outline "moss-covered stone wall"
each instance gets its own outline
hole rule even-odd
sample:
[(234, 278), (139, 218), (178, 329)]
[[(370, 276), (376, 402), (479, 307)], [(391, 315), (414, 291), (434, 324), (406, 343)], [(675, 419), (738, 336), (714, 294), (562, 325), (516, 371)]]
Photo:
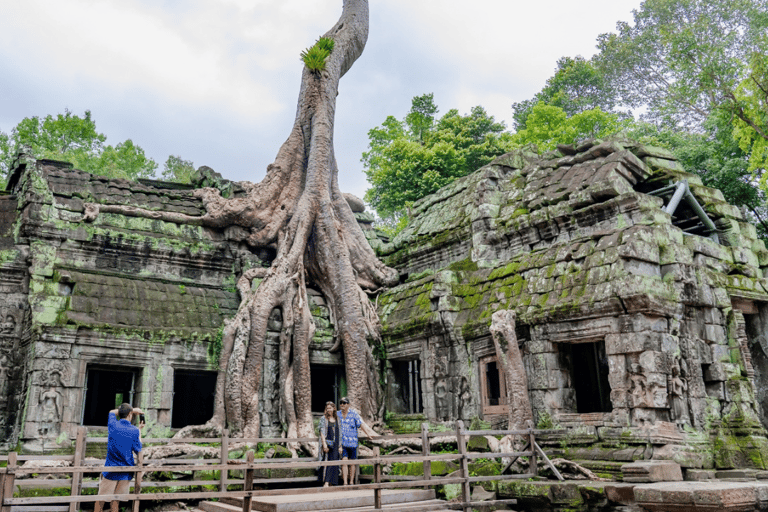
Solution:
[[(642, 429), (657, 429), (655, 442), (690, 447), (700, 442), (699, 433), (740, 437), (732, 446), (762, 446), (766, 437), (754, 391), (766, 387), (756, 380), (750, 349), (765, 332), (765, 322), (754, 321), (768, 306), (768, 251), (740, 210), (726, 203), (719, 191), (703, 186), (699, 177), (685, 172), (668, 151), (625, 141), (596, 141), (539, 156), (526, 151), (508, 154), (415, 204), (408, 227), (381, 250), (386, 262), (399, 268), (404, 284), (387, 291), (378, 301), (388, 353), (419, 359), (429, 368), (448, 365), (448, 390), (454, 401), (452, 419), (499, 415), (481, 394), (483, 387), (482, 359), (495, 355), (487, 333), (494, 310), (515, 309), (534, 414), (539, 422), (565, 427), (595, 429), (588, 444), (611, 443), (625, 428), (629, 439), (649, 441)], [(571, 349), (582, 342), (600, 349), (597, 365), (605, 371), (609, 400), (603, 409), (585, 411), (576, 394), (587, 369), (575, 367)], [(674, 189), (683, 179), (716, 228), (717, 240), (691, 207), (684, 205), (670, 214), (664, 210)], [(434, 422), (439, 398), (430, 393), (441, 379), (428, 370), (421, 375), (426, 414)], [(691, 464), (715, 464), (714, 452)], [(741, 452), (744, 460), (763, 460)]]

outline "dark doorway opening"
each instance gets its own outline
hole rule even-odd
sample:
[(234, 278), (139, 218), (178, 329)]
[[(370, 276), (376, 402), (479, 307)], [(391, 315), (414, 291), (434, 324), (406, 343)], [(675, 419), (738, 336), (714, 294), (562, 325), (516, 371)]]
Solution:
[(594, 343), (586, 343), (570, 344), (571, 356), (571, 375), (576, 394), (577, 413), (612, 412), (612, 407), (610, 396), (610, 386), (608, 380), (609, 370), (604, 341)]
[(182, 428), (188, 425), (198, 425), (203, 424), (213, 417), (214, 400), (217, 372), (205, 371), (174, 370), (174, 387), (171, 428)]
[(392, 361), (392, 369), (400, 391), (400, 398), (405, 407), (406, 413), (411, 414), (423, 413), (422, 388), (420, 370), (420, 359), (406, 361)]
[(315, 413), (323, 413), (324, 411), (326, 402), (332, 401), (338, 408), (338, 402), (341, 397), (341, 386), (343, 368), (338, 366), (316, 365), (311, 365), (310, 371), (311, 375), (312, 403), (311, 411)]
[(486, 402), (489, 406), (495, 406), (502, 405), (503, 399), (501, 392), (501, 381), (497, 361), (493, 361), (485, 363), (486, 391), (487, 389)]
[(133, 369), (102, 367), (87, 368), (85, 388), (85, 400), (81, 424), (89, 426), (108, 426), (108, 412), (117, 408), (122, 403), (126, 402), (133, 405), (134, 398), (139, 380), (139, 369)]

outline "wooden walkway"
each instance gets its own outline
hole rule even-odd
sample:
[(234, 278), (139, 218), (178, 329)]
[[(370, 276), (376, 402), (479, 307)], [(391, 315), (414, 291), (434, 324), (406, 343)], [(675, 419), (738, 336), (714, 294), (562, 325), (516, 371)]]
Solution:
[[(85, 464), (86, 443), (106, 443), (106, 438), (86, 438), (84, 428), (79, 431), (74, 455), (62, 456), (20, 455), (14, 452), (0, 459), (7, 461), (7, 467), (0, 468), (0, 512), (77, 512), (81, 505), (97, 501), (119, 499), (133, 502), (130, 511), (139, 512), (141, 501), (198, 501), (215, 499), (230, 506), (225, 512), (259, 510), (263, 507), (276, 506), (281, 503), (305, 503), (308, 508), (295, 510), (348, 510), (351, 503), (361, 503), (352, 510), (399, 510), (408, 511), (458, 509), (469, 511), (473, 506), (514, 504), (515, 500), (472, 502), (471, 484), (484, 482), (530, 478), (537, 475), (540, 462), (546, 464), (558, 479), (563, 479), (536, 441), (535, 436), (549, 431), (529, 429), (518, 431), (500, 430), (474, 431), (466, 430), (462, 421), (457, 421), (455, 432), (429, 432), (427, 425), (423, 424), (421, 434), (384, 435), (367, 440), (374, 445), (373, 456), (357, 460), (320, 462), (311, 457), (295, 458), (256, 459), (253, 449), (248, 451), (244, 459), (229, 459), (230, 446), (288, 443), (319, 443), (318, 438), (294, 438), (256, 439), (229, 438), (226, 430), (220, 439), (202, 438), (144, 439), (144, 445), (163, 443), (220, 443), (219, 457), (202, 459), (145, 459), (139, 454), (137, 466), (120, 468)], [(371, 470), (370, 483), (331, 490), (307, 488), (316, 478), (306, 476), (306, 470), (330, 465), (353, 465)], [(95, 481), (84, 482), (83, 477), (107, 470), (129, 472), (136, 475), (130, 494), (104, 496), (84, 495), (83, 490), (98, 485)], [(524, 474), (505, 474), (511, 463), (498, 476), (470, 476), (469, 462), (479, 459), (513, 459), (528, 457), (529, 472)], [(504, 453), (467, 451), (467, 442), (471, 436), (507, 436), (519, 436), (527, 444), (522, 450)], [(34, 474), (58, 475), (58, 487), (71, 487), (71, 496), (17, 497), (16, 492), (22, 481), (27, 488), (36, 483), (43, 487), (49, 487), (51, 480), (16, 480)], [(418, 476), (383, 475), (383, 466), (397, 463), (422, 464), (423, 474)], [(449, 503), (434, 500), (434, 487), (447, 484), (459, 484), (461, 501)], [(421, 454), (381, 454), (380, 447), (389, 443), (421, 446)], [(432, 476), (431, 468), (432, 461), (455, 461), (460, 469), (448, 476)], [(23, 467), (22, 462), (31, 460), (66, 460), (70, 467)], [(191, 472), (192, 480), (157, 481), (153, 474)], [(456, 444), (458, 453), (431, 453), (431, 445)], [(199, 479), (201, 473), (210, 475), (214, 470), (220, 473), (220, 480)], [(350, 500), (331, 498), (337, 492), (363, 494), (346, 494)], [(405, 501), (395, 503), (399, 496), (411, 496)], [(419, 493), (420, 488), (432, 493), (431, 497)], [(286, 490), (273, 487), (291, 485), (295, 486)], [(142, 491), (142, 487), (152, 487), (151, 492)], [(303, 469), (305, 476), (294, 476)], [(318, 495), (328, 499), (318, 501)]]

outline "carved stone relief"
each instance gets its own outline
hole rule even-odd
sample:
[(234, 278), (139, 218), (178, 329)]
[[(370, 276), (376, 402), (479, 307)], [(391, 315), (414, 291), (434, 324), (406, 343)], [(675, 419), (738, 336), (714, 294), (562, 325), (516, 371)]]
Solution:
[(672, 366), (672, 373), (668, 378), (668, 385), (670, 404), (670, 410), (673, 421), (680, 426), (690, 423), (686, 397), (688, 387), (686, 378), (681, 365), (686, 363), (676, 356)]
[(58, 435), (63, 412), (63, 396), (59, 390), (62, 386), (61, 377), (61, 373), (57, 368), (50, 372), (41, 376), (40, 382), (42, 389), (38, 399), (39, 406), (38, 413), (38, 431), (41, 437), (46, 438), (54, 438)]

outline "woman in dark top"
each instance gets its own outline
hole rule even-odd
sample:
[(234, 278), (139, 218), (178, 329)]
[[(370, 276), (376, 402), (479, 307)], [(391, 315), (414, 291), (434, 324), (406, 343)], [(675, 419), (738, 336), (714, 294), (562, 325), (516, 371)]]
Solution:
[[(340, 434), (338, 422), (336, 420), (336, 405), (332, 402), (327, 402), (325, 408), (324, 415), (320, 420), (320, 436), (322, 444), (322, 451), (324, 455), (324, 460), (332, 461), (339, 460)], [(323, 468), (323, 475), (322, 479), (324, 488), (330, 485), (338, 486), (339, 466), (327, 466)]]

